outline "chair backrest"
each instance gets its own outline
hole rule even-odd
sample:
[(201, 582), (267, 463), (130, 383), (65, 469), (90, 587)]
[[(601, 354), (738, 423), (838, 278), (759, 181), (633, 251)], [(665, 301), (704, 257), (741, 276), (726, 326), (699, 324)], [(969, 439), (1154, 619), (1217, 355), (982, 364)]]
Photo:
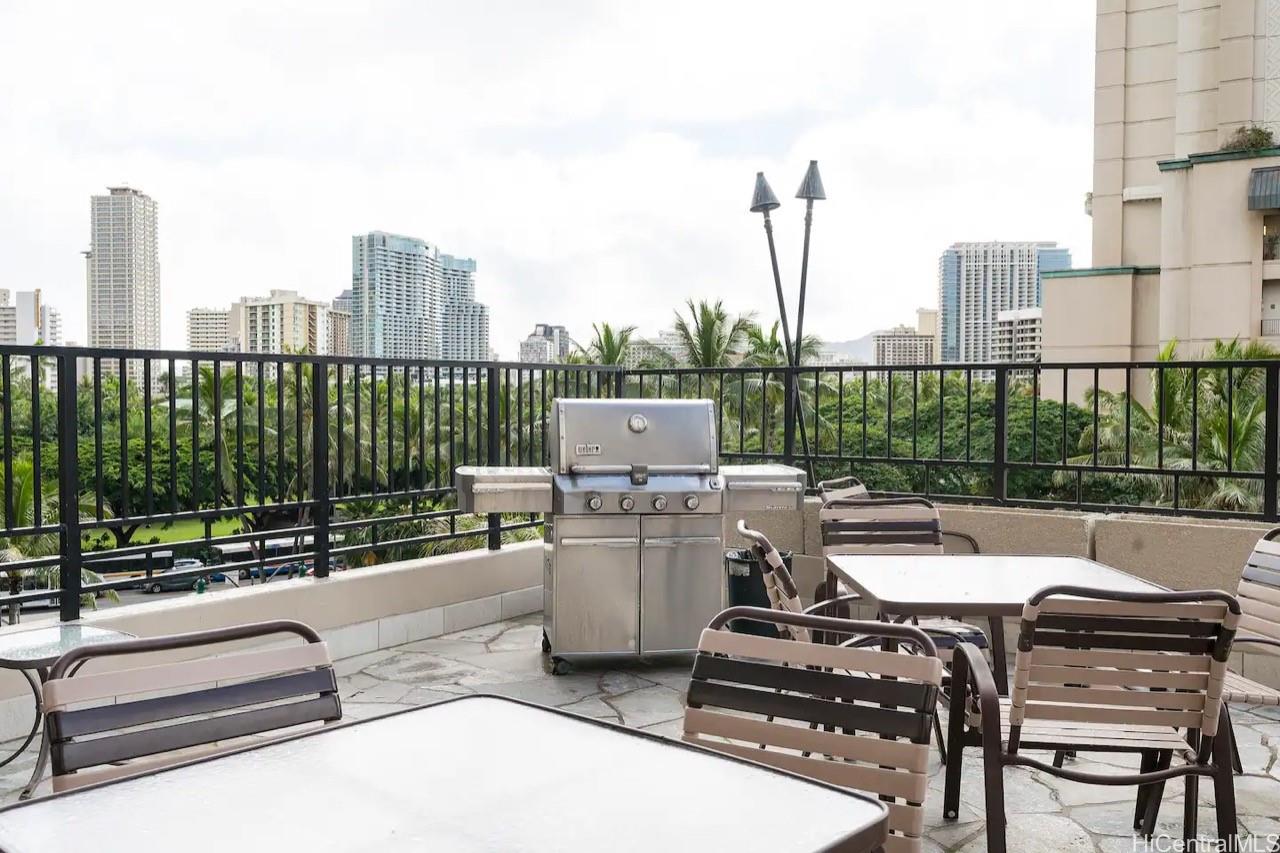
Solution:
[(831, 480), (822, 481), (817, 484), (817, 490), (818, 496), (824, 504), (836, 500), (858, 500), (870, 498), (870, 493), (866, 486), (857, 477), (849, 476)]
[(1103, 723), (1162, 726), (1199, 730), (1208, 738), (1217, 732), (1226, 664), (1241, 611), (1235, 598), (1223, 591), (1187, 591), (1160, 593), (1128, 593), (1068, 586), (1051, 586), (1035, 594), (1024, 607), (1016, 657), (1010, 709), (1010, 751), (1016, 751), (1021, 724), (1029, 720), (1057, 720), (1069, 727)]
[(943, 554), (942, 526), (938, 510), (931, 502), (922, 498), (903, 497), (828, 501), (819, 511), (824, 556), (861, 554)]
[(1237, 595), (1243, 614), (1239, 624), (1242, 637), (1250, 635), (1272, 641), (1278, 645), (1248, 644), (1247, 651), (1280, 655), (1280, 543), (1272, 540), (1273, 536), (1280, 535), (1280, 528), (1271, 531), (1258, 541), (1248, 559), (1237, 589)]
[[(73, 650), (54, 663), (43, 697), (55, 791), (134, 773), (190, 758), (192, 748), (204, 747), (206, 752), (232, 748), (228, 741), (309, 723), (330, 722), (342, 718), (336, 679), (325, 643), (311, 627), (295, 621), (280, 620), (177, 635), (127, 640)], [(306, 641), (302, 644), (84, 675), (72, 675), (88, 660), (190, 648), (289, 633)], [(119, 762), (146, 758), (143, 762), (114, 766)]]
[[(891, 836), (884, 849), (893, 853), (921, 850), (930, 734), (943, 672), (934, 643), (920, 630), (909, 626), (856, 621), (739, 607), (721, 612), (701, 635), (688, 692), (683, 740), (837, 785), (877, 795), (888, 805)], [(732, 618), (787, 623), (813, 630), (858, 636), (883, 636), (916, 647), (917, 655), (837, 645), (813, 644), (729, 632), (723, 628)]]
[[(780, 553), (763, 533), (747, 527), (744, 521), (739, 520), (737, 527), (739, 534), (752, 541), (752, 550), (760, 567), (765, 588), (772, 609), (792, 613), (802, 613), (804, 609), (798, 590)], [(806, 627), (777, 623), (776, 627), (782, 636), (797, 641), (810, 642), (812, 637)]]

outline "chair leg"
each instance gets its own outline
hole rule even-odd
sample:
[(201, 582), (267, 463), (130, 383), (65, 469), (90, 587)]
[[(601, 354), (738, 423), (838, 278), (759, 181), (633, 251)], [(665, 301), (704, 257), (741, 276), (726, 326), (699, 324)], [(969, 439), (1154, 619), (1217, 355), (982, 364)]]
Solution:
[(1184, 812), (1183, 818), (1184, 826), (1184, 849), (1189, 850), (1194, 849), (1193, 845), (1198, 833), (1199, 778), (1197, 774), (1191, 774), (1186, 777), (1185, 785)]
[[(1220, 727), (1218, 735), (1213, 738), (1212, 752), (1213, 756), (1214, 774), (1215, 812), (1219, 841), (1218, 849), (1226, 851), (1239, 851), (1238, 833), (1234, 784), (1234, 773), (1231, 763), (1229, 739), (1223, 736)], [(1223, 720), (1220, 725), (1229, 725), (1229, 721)]]
[(949, 711), (948, 730), (948, 760), (944, 768), (944, 788), (943, 817), (947, 820), (958, 820), (962, 776), (961, 773), (963, 761), (965, 718), (963, 700), (957, 701), (955, 691), (963, 691), (965, 686), (952, 679), (953, 700)]
[[(1145, 805), (1145, 812), (1141, 832), (1143, 837), (1149, 839), (1154, 835), (1166, 782), (1154, 782), (1149, 786), (1149, 790)], [(1167, 770), (1171, 766), (1172, 752), (1168, 750), (1163, 750), (1158, 753), (1157, 761), (1153, 769), (1158, 771)]]
[[(1137, 791), (1133, 824), (1134, 831), (1141, 830), (1142, 822), (1146, 812), (1146, 805), (1150, 790), (1150, 785), (1140, 785)], [(1157, 755), (1155, 751), (1143, 751), (1141, 755), (1139, 772), (1144, 774), (1150, 772), (1154, 769)]]
[(1241, 756), (1239, 750), (1238, 744), (1231, 721), (1228, 702), (1223, 701), (1221, 711), (1221, 721), (1219, 730), (1227, 735), (1230, 743), (1232, 767), (1235, 773), (1240, 774), (1244, 773)]
[[(1006, 817), (1003, 781), (1003, 765), (1001, 759), (1002, 745), (998, 742), (989, 744), (984, 738), (983, 749), (984, 781), (984, 802), (986, 813), (987, 853), (1006, 853)], [(955, 766), (959, 767), (960, 762), (956, 761)]]
[(1064, 750), (1058, 750), (1054, 752), (1053, 767), (1059, 769), (1063, 767), (1065, 761), (1066, 753)]
[(941, 725), (940, 717), (935, 710), (933, 722), (935, 736), (940, 757), (940, 762), (944, 767), (947, 763), (947, 754), (944, 735)]

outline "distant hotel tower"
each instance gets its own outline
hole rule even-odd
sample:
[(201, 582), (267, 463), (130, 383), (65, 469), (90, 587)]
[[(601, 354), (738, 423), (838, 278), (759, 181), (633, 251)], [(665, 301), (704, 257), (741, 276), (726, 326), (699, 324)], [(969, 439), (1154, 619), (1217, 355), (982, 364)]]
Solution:
[[(160, 347), (160, 269), (157, 245), (157, 203), (142, 192), (126, 187), (111, 187), (107, 195), (91, 196), (90, 250), (86, 253), (87, 273), (88, 346), (98, 348), (156, 349)], [(139, 359), (129, 362), (130, 379), (140, 379), (143, 365)], [(102, 359), (103, 373), (114, 374), (118, 369), (118, 360)]]

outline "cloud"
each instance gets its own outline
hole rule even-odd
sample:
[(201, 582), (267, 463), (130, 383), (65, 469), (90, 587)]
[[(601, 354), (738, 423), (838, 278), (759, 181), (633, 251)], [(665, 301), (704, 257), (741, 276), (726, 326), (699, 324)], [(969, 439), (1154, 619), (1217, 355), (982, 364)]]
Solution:
[(607, 320), (657, 332), (686, 297), (722, 298), (733, 310), (777, 313), (759, 219), (746, 211), (755, 170), (765, 170), (784, 204), (776, 215), (783, 268), (794, 306), (803, 207), (791, 197), (809, 158), (819, 158), (829, 196), (816, 210), (807, 327), (837, 340), (903, 321), (935, 299), (937, 255), (952, 241), (970, 239), (1051, 239), (1070, 245), (1080, 266), (1088, 262), (1088, 222), (1081, 205), (1091, 180), (1092, 10), (1073, 3), (896, 4), (719, 2), (390, 3), (369, 4), (9, 4), (0, 9), (0, 207), (0, 287), (42, 287), (64, 314), (68, 338), (84, 340), (84, 250), (88, 239), (88, 195), (127, 181), (159, 200), (164, 344), (184, 345), (184, 311), (284, 286), (326, 300), (350, 284), (350, 235), (375, 228), (412, 234), (478, 260), (478, 297), (491, 305), (493, 345), (508, 358), (534, 322), (559, 322), (586, 338), (592, 321)]

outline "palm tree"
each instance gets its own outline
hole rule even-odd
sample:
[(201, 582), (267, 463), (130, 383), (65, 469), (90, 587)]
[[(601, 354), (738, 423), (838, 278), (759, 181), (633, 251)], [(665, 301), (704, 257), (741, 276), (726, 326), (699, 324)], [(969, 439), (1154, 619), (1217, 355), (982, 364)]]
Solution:
[[(1222, 476), (1229, 471), (1262, 471), (1265, 452), (1265, 377), (1258, 368), (1171, 367), (1151, 370), (1150, 405), (1123, 393), (1097, 391), (1099, 415), (1096, 437), (1099, 465), (1155, 467), (1163, 459), (1163, 468), (1183, 472), (1204, 471), (1206, 476), (1183, 476), (1179, 485), (1180, 506), (1256, 512), (1262, 498), (1262, 480)], [(1216, 341), (1203, 360), (1224, 361), (1276, 359), (1280, 353), (1265, 344)], [(1080, 454), (1070, 460), (1074, 464), (1091, 464), (1096, 440), (1092, 424), (1087, 424), (1080, 437)], [(1173, 478), (1155, 477), (1148, 484), (1157, 503), (1172, 503)], [(1177, 361), (1177, 341), (1170, 341), (1156, 357), (1162, 362)], [(1092, 388), (1086, 395), (1086, 408), (1093, 404)]]
[[(745, 366), (782, 366), (787, 363), (784, 343), (779, 336), (780, 323), (775, 320), (767, 336), (762, 327), (754, 323), (749, 324), (745, 335), (746, 345), (746, 353), (741, 363)], [(821, 354), (821, 340), (813, 336), (805, 336), (800, 345), (800, 363), (812, 362)]]
[[(0, 537), (0, 571), (9, 575), (9, 594), (21, 593), (23, 577), (35, 577), (46, 586), (56, 587), (60, 568), (56, 565), (5, 570), (3, 565), (56, 555), (60, 553), (59, 535), (47, 533), (41, 535), (18, 537)], [(13, 527), (28, 528), (35, 525), (35, 486), (34, 469), (30, 460), (14, 460), (11, 464), (13, 484)], [(58, 515), (57, 499), (45, 490), (41, 499), (41, 515), (43, 519), (56, 519)], [(94, 519), (95, 497), (88, 493), (80, 495), (79, 510), (82, 520)], [(82, 584), (103, 582), (100, 574), (81, 568)], [(14, 604), (9, 609), (10, 624), (17, 623), (21, 605)], [(85, 593), (82, 597), (82, 606), (96, 607), (94, 595)], [(111, 601), (119, 601), (117, 593), (113, 590), (106, 592)], [(105, 518), (111, 516), (103, 510)]]
[(602, 365), (619, 365), (624, 363), (628, 347), (635, 330), (635, 326), (627, 326), (615, 330), (608, 322), (593, 325), (594, 336), (591, 343), (582, 351), (590, 363)]
[(740, 351), (752, 324), (750, 314), (731, 317), (718, 299), (713, 305), (705, 300), (696, 303), (689, 299), (686, 303), (689, 313), (688, 319), (677, 310), (675, 325), (675, 330), (680, 339), (689, 365), (701, 368), (729, 366), (731, 355)]

